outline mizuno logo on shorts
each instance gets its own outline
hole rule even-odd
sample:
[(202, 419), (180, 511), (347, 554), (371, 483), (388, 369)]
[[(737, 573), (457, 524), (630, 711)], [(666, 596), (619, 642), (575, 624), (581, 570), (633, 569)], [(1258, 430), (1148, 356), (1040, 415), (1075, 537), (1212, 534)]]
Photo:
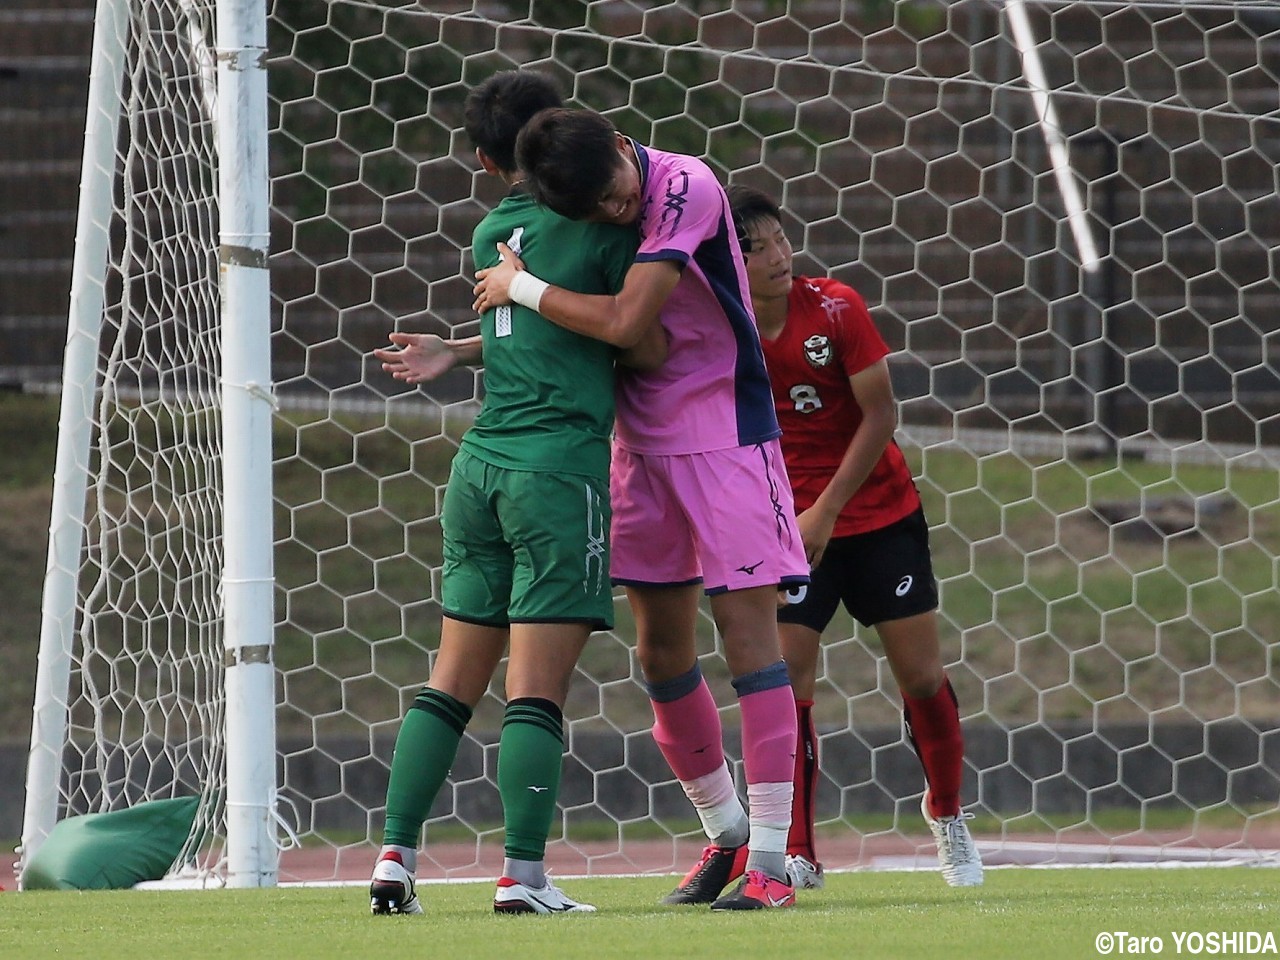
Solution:
[(907, 575), (899, 582), (894, 591), (896, 596), (901, 597), (906, 595), (910, 590), (913, 584), (913, 576)]

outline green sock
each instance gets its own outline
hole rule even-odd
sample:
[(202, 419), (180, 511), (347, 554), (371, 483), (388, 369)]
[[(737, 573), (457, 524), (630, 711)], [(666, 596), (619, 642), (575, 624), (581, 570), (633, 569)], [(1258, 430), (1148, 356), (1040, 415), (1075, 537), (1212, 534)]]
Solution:
[(455, 759), (462, 734), (472, 715), (471, 709), (448, 694), (425, 687), (417, 696), (404, 718), (396, 740), (387, 792), (384, 844), (417, 848), (422, 827)]
[(506, 858), (540, 862), (544, 857), (547, 837), (556, 808), (564, 752), (563, 714), (552, 701), (538, 698), (520, 698), (509, 702), (506, 709), (499, 747), (498, 784), (504, 810)]

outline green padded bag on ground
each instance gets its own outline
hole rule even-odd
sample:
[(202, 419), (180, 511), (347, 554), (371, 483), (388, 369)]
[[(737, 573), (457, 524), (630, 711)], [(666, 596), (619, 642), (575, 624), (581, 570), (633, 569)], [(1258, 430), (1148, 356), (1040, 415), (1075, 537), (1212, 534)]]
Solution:
[(161, 879), (180, 853), (190, 833), (199, 805), (199, 798), (194, 796), (145, 802), (119, 811), (70, 817), (58, 823), (22, 871), (21, 884), (24, 890), (77, 890), (129, 888), (141, 881)]

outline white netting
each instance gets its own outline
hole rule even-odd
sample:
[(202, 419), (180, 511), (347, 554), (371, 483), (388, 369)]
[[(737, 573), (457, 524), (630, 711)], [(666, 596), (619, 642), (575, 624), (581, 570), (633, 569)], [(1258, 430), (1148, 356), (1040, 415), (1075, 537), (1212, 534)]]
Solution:
[[(121, 86), (121, 121), (115, 160), (116, 197), (107, 274), (89, 280), (105, 290), (84, 529), (84, 544), (76, 618), (63, 797), (67, 813), (116, 811), (145, 799), (194, 794), (204, 797), (193, 834), (218, 831), (223, 763), (222, 630), (218, 586), (221, 570), (221, 461), (215, 164), (204, 39), (212, 10), (189, 2), (149, 3), (132, 11), (120, 40), (127, 59)], [(216, 860), (216, 842), (202, 856)]]
[[(781, 200), (801, 272), (837, 276), (862, 292), (890, 346), (902, 431), (932, 525), (947, 654), (969, 742), (966, 788), (988, 858), (1250, 857), (1277, 845), (1280, 582), (1280, 294), (1276, 273), (1280, 210), (1273, 170), (1280, 155), (1280, 4), (924, 2), (543, 2), (371, 3), (274, 0), (271, 17), (274, 369), (281, 406), (276, 442), (280, 782), (309, 849), (286, 859), (282, 877), (360, 876), (368, 868), (397, 720), (423, 680), (438, 631), (439, 507), (451, 453), (475, 410), (480, 378), (464, 373), (406, 392), (367, 359), (391, 328), (470, 334), (470, 229), (502, 193), (479, 169), (459, 128), (466, 91), (494, 71), (520, 65), (550, 72), (577, 104), (601, 110), (642, 142), (705, 156), (725, 179), (763, 187)], [(217, 724), (216, 657), (200, 668), (198, 650), (218, 649), (211, 578), (217, 569), (216, 463), (188, 459), (213, 445), (181, 434), (216, 420), (216, 390), (156, 378), (158, 372), (208, 373), (213, 362), (161, 353), (150, 361), (117, 361), (118, 390), (202, 399), (189, 408), (131, 405), (127, 420), (180, 443), (173, 459), (149, 461), (110, 431), (103, 445), (149, 484), (99, 497), (119, 514), (97, 540), (122, 542), (118, 558), (89, 554), (115, 619), (141, 627), (103, 658), (102, 700), (122, 712), (183, 718), (162, 734), (182, 767), (188, 715)], [(591, 870), (676, 867), (695, 826), (684, 798), (655, 753), (621, 599), (618, 630), (591, 640), (569, 701), (562, 844)], [(839, 618), (828, 633), (817, 694), (824, 770), (818, 805), (827, 867), (933, 858), (918, 810), (921, 776), (900, 729), (896, 691), (874, 636)], [(172, 106), (135, 110), (131, 133), (167, 146), (126, 180), (131, 204), (190, 196), (181, 213), (122, 216), (122, 223), (171, 221), (190, 248), (149, 234), (127, 262), (117, 314), (148, 325), (126, 341), (161, 351), (217, 338), (188, 305), (215, 299), (208, 245), (210, 158), (193, 30), (180, 30), (176, 54), (137, 58), (136, 90), (163, 68)], [(441, 868), (478, 870), (501, 841), (493, 749), (500, 720), (501, 676), (480, 708), (427, 834)], [(1023, 8), (1058, 127), (1045, 126), (1008, 23)], [(722, 704), (732, 700), (709, 620), (701, 628), (702, 663)], [(1074, 190), (1102, 260), (1081, 270), (1081, 234), (1067, 222)], [(177, 549), (153, 571), (136, 567), (130, 541)], [(175, 635), (199, 637), (189, 653), (161, 654)], [(179, 496), (171, 476), (202, 490)]]

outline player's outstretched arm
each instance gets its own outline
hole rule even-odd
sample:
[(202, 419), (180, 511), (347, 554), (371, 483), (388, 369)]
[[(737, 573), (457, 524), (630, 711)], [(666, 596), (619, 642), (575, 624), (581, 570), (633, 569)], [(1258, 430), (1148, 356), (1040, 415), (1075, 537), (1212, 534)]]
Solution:
[(391, 332), (389, 338), (396, 348), (381, 348), (373, 350), (373, 355), (382, 362), (383, 369), (397, 379), (410, 383), (426, 382), (438, 377), (459, 365), (478, 365), (482, 363), (482, 343), (480, 335), (459, 340), (446, 340), (434, 334)]
[(673, 261), (636, 262), (628, 271), (621, 291), (615, 296), (581, 294), (548, 284), (524, 270), (523, 263), (503, 244), (497, 244), (502, 261), (494, 267), (476, 272), (474, 309), (480, 312), (514, 302), (535, 310), (551, 321), (574, 332), (608, 342), (625, 350), (637, 346), (657, 321), (659, 311), (679, 281), (681, 268)]

